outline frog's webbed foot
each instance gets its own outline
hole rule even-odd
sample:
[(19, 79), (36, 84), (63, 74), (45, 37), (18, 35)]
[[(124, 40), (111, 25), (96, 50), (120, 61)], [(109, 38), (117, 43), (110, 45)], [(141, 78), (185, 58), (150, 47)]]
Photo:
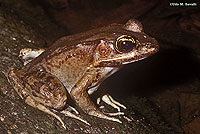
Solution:
[[(77, 116), (69, 111), (65, 110), (61, 110), (63, 111), (60, 111), (60, 113), (64, 114), (64, 115), (78, 120), (90, 126), (91, 126), (87, 121)], [(74, 109), (76, 108), (74, 108), (70, 106), (70, 108), (73, 108), (72, 110), (75, 112), (76, 112), (78, 111)]]
[(65, 124), (61, 118), (57, 115), (48, 109), (48, 108), (41, 104), (36, 101), (29, 96), (28, 96), (25, 101), (27, 104), (31, 106), (44, 112), (53, 116), (58, 120), (59, 120), (59, 121), (64, 129), (66, 130), (66, 128)]
[(121, 112), (120, 107), (124, 108), (122, 109), (127, 109), (125, 108), (127, 107), (113, 99), (109, 94), (106, 94), (101, 97), (103, 98), (98, 98), (97, 101), (98, 106), (99, 105), (101, 100), (107, 104), (118, 110), (118, 112), (114, 113), (105, 113), (111, 116), (124, 115), (124, 114), (125, 113)]
[[(25, 101), (27, 104), (44, 112), (51, 115), (57, 119), (61, 124), (64, 129), (66, 129), (66, 128), (65, 124), (61, 118), (62, 117), (60, 117), (56, 114), (49, 110), (48, 108), (41, 104), (36, 101), (29, 96), (28, 96)], [(66, 110), (62, 110), (62, 111), (59, 112), (63, 114), (64, 114), (64, 115), (78, 120), (90, 126), (90, 124), (86, 121), (72, 113)], [(71, 106), (68, 107), (72, 108)], [(75, 108), (71, 109), (74, 110), (74, 109)]]
[(110, 120), (115, 122), (122, 123), (119, 119), (111, 117), (105, 115), (101, 112), (98, 110), (93, 110), (89, 112), (88, 113), (88, 114), (99, 118)]

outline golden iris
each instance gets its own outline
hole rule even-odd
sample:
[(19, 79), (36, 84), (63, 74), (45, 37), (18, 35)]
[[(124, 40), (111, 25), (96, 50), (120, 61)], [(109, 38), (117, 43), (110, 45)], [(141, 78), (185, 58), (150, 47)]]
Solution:
[(126, 53), (131, 51), (136, 47), (136, 43), (135, 39), (131, 36), (127, 35), (123, 35), (119, 37), (116, 39), (116, 42), (115, 47), (118, 52), (124, 53), (125, 52)]

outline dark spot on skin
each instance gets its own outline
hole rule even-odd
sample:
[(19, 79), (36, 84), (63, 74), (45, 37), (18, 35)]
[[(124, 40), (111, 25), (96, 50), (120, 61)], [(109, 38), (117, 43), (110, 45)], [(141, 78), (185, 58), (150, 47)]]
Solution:
[(97, 73), (96, 78), (97, 80), (101, 77), (101, 73)]
[(62, 61), (60, 61), (58, 63), (60, 67), (62, 65)]
[(46, 83), (47, 83), (51, 81), (51, 80), (55, 78), (53, 76), (49, 76), (47, 77), (42, 81)]
[(26, 100), (26, 98), (29, 96), (25, 94), (21, 94), (22, 98)]
[(47, 75), (44, 73), (40, 73), (38, 77), (42, 79), (43, 78)]
[(55, 90), (56, 89), (60, 87), (60, 84), (59, 83), (55, 83), (54, 86)]
[(34, 85), (30, 85), (32, 90), (37, 91), (35, 92), (40, 93), (40, 91), (38, 87)]
[(38, 97), (36, 93), (34, 92), (32, 92), (32, 94), (34, 97)]
[(63, 47), (62, 47), (56, 51), (54, 51), (50, 56), (49, 54), (46, 60), (51, 59), (56, 56), (61, 55), (59, 54), (64, 53), (72, 49), (75, 49), (76, 46), (66, 47), (67, 46)]
[(26, 87), (26, 83), (24, 82), (22, 82), (22, 86), (25, 88)]
[(51, 92), (50, 94), (49, 90), (50, 92), (49, 88), (45, 88), (43, 89), (43, 93), (46, 97), (50, 97)]
[(91, 87), (92, 83), (90, 84), (89, 85), (88, 87)]
[(38, 82), (34, 82), (34, 85), (38, 87), (39, 89), (43, 84), (44, 86), (44, 83), (39, 81)]
[(72, 55), (67, 55), (65, 59), (66, 60), (72, 57)]
[(48, 71), (51, 71), (51, 66), (49, 66), (47, 65), (46, 67)]
[(55, 86), (57, 84), (51, 83), (49, 85), (50, 90), (55, 90), (56, 89)]
[(28, 73), (24, 75), (24, 79), (28, 79), (31, 75), (31, 73)]
[(52, 66), (58, 69), (60, 68), (60, 65), (54, 65)]
[(51, 63), (50, 62), (46, 62), (46, 65), (51, 66)]
[(23, 76), (19, 77), (23, 80), (26, 78)]

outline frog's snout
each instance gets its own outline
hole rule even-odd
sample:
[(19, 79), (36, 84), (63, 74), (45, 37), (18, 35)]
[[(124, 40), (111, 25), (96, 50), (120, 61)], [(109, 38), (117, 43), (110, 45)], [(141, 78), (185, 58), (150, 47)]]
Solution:
[(159, 51), (159, 46), (157, 40), (154, 39), (156, 38), (152, 38), (152, 41), (147, 43), (144, 43), (142, 49), (146, 51), (146, 53), (150, 53), (153, 54)]

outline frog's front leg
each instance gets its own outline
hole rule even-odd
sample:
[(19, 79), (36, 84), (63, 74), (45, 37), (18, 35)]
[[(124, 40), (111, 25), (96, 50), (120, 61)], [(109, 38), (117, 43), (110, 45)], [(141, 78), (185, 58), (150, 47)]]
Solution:
[(111, 117), (109, 117), (105, 115), (96, 108), (94, 104), (90, 99), (87, 92), (88, 87), (91, 85), (95, 77), (95, 74), (91, 73), (85, 73), (85, 74), (75, 85), (72, 89), (70, 93), (70, 94), (72, 98), (75, 102), (77, 106), (78, 106), (86, 113), (90, 115), (105, 119), (121, 123), (122, 122), (118, 119)]

